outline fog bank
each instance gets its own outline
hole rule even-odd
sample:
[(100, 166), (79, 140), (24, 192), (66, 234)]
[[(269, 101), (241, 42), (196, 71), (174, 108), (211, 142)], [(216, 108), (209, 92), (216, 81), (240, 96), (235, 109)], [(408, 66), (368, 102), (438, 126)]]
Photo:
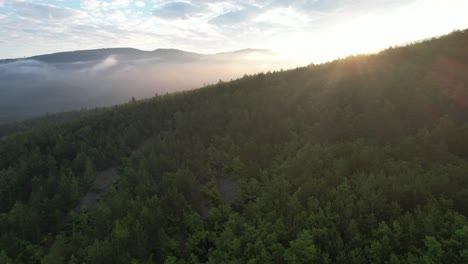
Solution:
[(49, 62), (42, 56), (19, 60), (0, 63), (0, 123), (22, 119), (57, 112), (112, 105), (127, 102), (132, 96), (138, 99), (149, 97), (158, 94), (198, 88), (221, 80), (226, 81), (248, 74), (284, 69), (298, 66), (295, 62), (279, 59), (270, 53), (241, 52), (225, 53), (213, 55), (196, 55), (178, 51), (177, 56), (169, 56), (175, 51), (164, 51), (165, 57), (149, 56), (139, 54), (138, 58), (120, 54), (111, 54), (99, 60), (77, 60), (61, 62), (55, 62), (59, 56), (54, 54), (54, 62)]

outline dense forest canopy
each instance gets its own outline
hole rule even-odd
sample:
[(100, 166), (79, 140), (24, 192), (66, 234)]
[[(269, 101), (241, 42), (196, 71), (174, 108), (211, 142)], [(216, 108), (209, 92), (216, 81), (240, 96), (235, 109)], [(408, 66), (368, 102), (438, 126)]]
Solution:
[(0, 263), (468, 263), (468, 30), (404, 47), (391, 48), (374, 55), (352, 57), (293, 70), (259, 74), (194, 90), (129, 103), (62, 122), (56, 122), (7, 136), (0, 140)]

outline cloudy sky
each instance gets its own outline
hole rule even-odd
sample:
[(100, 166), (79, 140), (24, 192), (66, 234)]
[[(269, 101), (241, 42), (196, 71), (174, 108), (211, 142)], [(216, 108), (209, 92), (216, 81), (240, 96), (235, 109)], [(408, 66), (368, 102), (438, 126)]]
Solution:
[(285, 55), (311, 62), (318, 62), (355, 53), (371, 52), (390, 46), (448, 33), (455, 29), (468, 28), (468, 0), (241, 0), (237, 1), (211, 0), (87, 0), (78, 1), (58, 0), (0, 0), (0, 58), (12, 58), (71, 50), (116, 47), (131, 47), (147, 50), (159, 48), (175, 48), (204, 53), (211, 53), (248, 48), (263, 48), (275, 50)]

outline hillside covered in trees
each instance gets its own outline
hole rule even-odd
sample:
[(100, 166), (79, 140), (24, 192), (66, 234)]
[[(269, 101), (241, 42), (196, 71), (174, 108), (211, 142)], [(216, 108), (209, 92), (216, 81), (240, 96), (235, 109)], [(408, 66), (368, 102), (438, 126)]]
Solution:
[(403, 47), (391, 48), (374, 55), (358, 56), (286, 71), (259, 74), (190, 91), (156, 97), (110, 108), (64, 122), (53, 123), (4, 137), (0, 141), (0, 263), (468, 263), (468, 31), (458, 31), (446, 36)]

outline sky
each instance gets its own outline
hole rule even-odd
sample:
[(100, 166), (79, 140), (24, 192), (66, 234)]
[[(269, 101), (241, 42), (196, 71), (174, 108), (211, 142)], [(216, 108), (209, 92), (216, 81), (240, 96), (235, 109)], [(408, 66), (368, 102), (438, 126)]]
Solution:
[(237, 1), (211, 0), (85, 0), (78, 1), (56, 0), (0, 0), (0, 58), (15, 58), (63, 51), (119, 47), (130, 47), (146, 50), (161, 48), (173, 48), (202, 53), (212, 53), (249, 48), (271, 49), (286, 57), (310, 63), (321, 62), (353, 54), (374, 52), (390, 46), (402, 44), (449, 33), (454, 30), (468, 28), (468, 0), (241, 0)]

